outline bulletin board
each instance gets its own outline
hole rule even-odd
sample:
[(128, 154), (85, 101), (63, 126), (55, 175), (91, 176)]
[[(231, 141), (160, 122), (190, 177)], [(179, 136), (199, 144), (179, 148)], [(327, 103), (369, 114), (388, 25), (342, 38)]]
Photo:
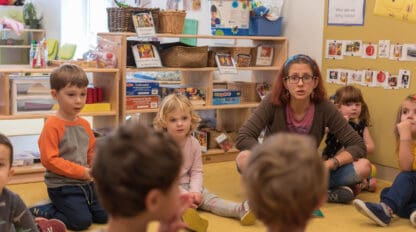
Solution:
[[(384, 70), (396, 75), (401, 69), (410, 70), (409, 88), (391, 89), (385, 89), (381, 87), (371, 87), (363, 85), (352, 84), (360, 88), (369, 107), (371, 118), (371, 124), (370, 131), (376, 146), (374, 154), (367, 157), (375, 163), (391, 167), (398, 167), (398, 161), (395, 152), (395, 138), (393, 133), (395, 126), (396, 115), (398, 107), (406, 96), (416, 92), (416, 61), (400, 61), (387, 58), (366, 59), (356, 56), (344, 56), (343, 59), (326, 58), (327, 52), (327, 40), (361, 40), (365, 43), (379, 44), (379, 40), (390, 40), (391, 44), (401, 43), (404, 44), (416, 44), (416, 23), (387, 16), (378, 16), (374, 14), (374, 9), (376, 4), (376, 0), (365, 0), (365, 15), (363, 26), (333, 26), (327, 25), (328, 19), (328, 0), (325, 0), (323, 39), (322, 73), (329, 95), (334, 94), (337, 88), (341, 87), (342, 85), (327, 82), (327, 70), (331, 69), (374, 70)], [(395, 7), (394, 2), (390, 1), (390, 7)], [(394, 1), (399, 5), (404, 1)], [(412, 10), (416, 10), (414, 6)]]

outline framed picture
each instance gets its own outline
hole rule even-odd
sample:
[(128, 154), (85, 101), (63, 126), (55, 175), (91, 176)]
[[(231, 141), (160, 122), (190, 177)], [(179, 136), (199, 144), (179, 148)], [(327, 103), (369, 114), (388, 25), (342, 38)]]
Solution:
[(225, 54), (217, 53), (215, 57), (217, 65), (217, 66), (219, 69), (220, 73), (237, 73), (236, 65), (231, 55), (229, 54)]
[(257, 66), (271, 66), (272, 64), (274, 53), (274, 48), (273, 46), (265, 45), (261, 45), (263, 46), (258, 46), (257, 50), (256, 65)]
[(137, 37), (152, 37), (156, 35), (154, 23), (152, 15), (150, 11), (145, 11), (137, 13), (136, 13), (132, 15), (132, 18)]
[(150, 43), (138, 43), (140, 44), (132, 45), (132, 50), (137, 68), (154, 67), (162, 67), (161, 62), (159, 54), (155, 46)]

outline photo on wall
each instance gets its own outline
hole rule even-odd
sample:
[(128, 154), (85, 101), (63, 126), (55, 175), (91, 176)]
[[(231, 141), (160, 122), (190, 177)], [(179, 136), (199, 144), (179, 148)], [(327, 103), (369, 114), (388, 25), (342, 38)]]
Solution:
[(325, 58), (332, 59), (343, 59), (343, 44), (342, 40), (326, 40), (326, 45)]

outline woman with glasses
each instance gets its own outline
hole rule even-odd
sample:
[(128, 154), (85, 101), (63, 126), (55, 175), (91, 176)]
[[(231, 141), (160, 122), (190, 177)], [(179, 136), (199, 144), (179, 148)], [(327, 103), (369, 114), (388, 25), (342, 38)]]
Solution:
[(310, 135), (315, 139), (318, 147), (325, 134), (325, 128), (335, 135), (343, 145), (344, 149), (333, 157), (323, 161), (330, 174), (328, 197), (328, 202), (348, 203), (354, 199), (353, 191), (348, 187), (358, 183), (370, 176), (371, 164), (365, 157), (366, 153), (366, 147), (361, 137), (353, 130), (334, 104), (328, 100), (322, 77), (317, 63), (307, 55), (299, 54), (291, 57), (284, 63), (276, 79), (270, 94), (265, 97), (245, 124), (240, 128), (236, 143), (237, 148), (241, 151), (236, 159), (238, 169), (243, 173), (250, 154), (250, 149), (257, 144), (260, 133), (265, 129), (266, 136), (279, 132), (289, 132)]

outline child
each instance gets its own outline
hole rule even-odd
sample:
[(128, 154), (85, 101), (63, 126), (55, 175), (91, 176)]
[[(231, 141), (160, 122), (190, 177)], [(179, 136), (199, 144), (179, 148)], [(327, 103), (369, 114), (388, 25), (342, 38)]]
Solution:
[(416, 94), (407, 96), (401, 105), (397, 113), (395, 134), (397, 147), (396, 151), (398, 155), (399, 162), (399, 166), (402, 171), (396, 177), (391, 187), (383, 189), (380, 195), (380, 203), (363, 202), (363, 201), (357, 199), (352, 202), (358, 211), (372, 220), (380, 226), (388, 226), (394, 213), (404, 218), (409, 218), (412, 225), (416, 226), (416, 192), (414, 191), (416, 179), (416, 158), (415, 160), (416, 152)]
[(97, 150), (92, 171), (100, 201), (110, 215), (107, 232), (142, 231), (147, 231), (147, 226), (150, 221), (157, 220), (162, 222), (161, 226), (159, 231), (175, 231), (184, 225), (178, 221), (183, 212), (190, 204), (189, 196), (180, 197), (179, 184), (179, 174), (182, 161), (181, 150), (173, 139), (165, 133), (155, 131), (148, 127), (132, 122), (130, 124), (120, 126), (116, 132), (106, 137), (98, 143)]
[(265, 139), (263, 143), (254, 147), (248, 161), (248, 165), (242, 175), (243, 181), (251, 208), (256, 217), (264, 223), (268, 232), (295, 231), (299, 232), (305, 231), (308, 221), (311, 217), (313, 211), (325, 203), (328, 183), (327, 172), (317, 151), (314, 139), (305, 135), (293, 134), (282, 132)]
[(47, 220), (40, 219), (36, 224), (33, 217), (20, 197), (20, 196), (12, 192), (5, 187), (10, 177), (13, 175), (14, 171), (11, 167), (13, 162), (13, 147), (9, 139), (4, 135), (0, 133), (0, 231), (25, 231), (29, 232), (44, 231), (66, 231), (65, 225), (60, 221), (55, 219)]
[(201, 150), (198, 140), (191, 135), (192, 131), (196, 128), (200, 118), (193, 109), (192, 104), (186, 97), (181, 95), (171, 94), (164, 98), (160, 106), (154, 121), (155, 128), (167, 131), (181, 147), (184, 161), (180, 174), (180, 184), (182, 192), (189, 192), (193, 202), (192, 208), (200, 208), (220, 216), (238, 218), (242, 225), (251, 225), (255, 223), (255, 217), (248, 208), (247, 202), (239, 203), (224, 200), (213, 194), (203, 187), (203, 176)]
[[(332, 98), (335, 104), (354, 130), (363, 138), (367, 149), (367, 153), (369, 154), (373, 153), (375, 148), (374, 143), (368, 128), (370, 124), (370, 116), (367, 104), (366, 103), (360, 90), (353, 86), (345, 86), (338, 89)], [(343, 145), (338, 140), (334, 134), (328, 133), (325, 141), (326, 145), (322, 154), (325, 161), (326, 160), (332, 158), (340, 151), (343, 149)], [(357, 195), (361, 190), (365, 190), (373, 192), (376, 191), (376, 179), (374, 178), (375, 166), (371, 165), (371, 167), (373, 175), (365, 179), (359, 184), (351, 187)], [(366, 165), (370, 162), (359, 163), (354, 161), (354, 165)]]
[(41, 157), (41, 162), (46, 169), (45, 178), (45, 182), (48, 188), (48, 195), (52, 202), (48, 204), (31, 207), (30, 210), (35, 216), (41, 216), (47, 218), (57, 218), (64, 222), (69, 230), (85, 230), (93, 223), (107, 223), (107, 214), (98, 203), (90, 173), (91, 162), (94, 153), (95, 139), (89, 123), (84, 119), (78, 116), (85, 104), (86, 100), (88, 80), (86, 74), (80, 67), (70, 64), (64, 64), (52, 71), (50, 78), (51, 94), (54, 99), (58, 102), (59, 108), (54, 116), (50, 116), (46, 121), (38, 141)]

